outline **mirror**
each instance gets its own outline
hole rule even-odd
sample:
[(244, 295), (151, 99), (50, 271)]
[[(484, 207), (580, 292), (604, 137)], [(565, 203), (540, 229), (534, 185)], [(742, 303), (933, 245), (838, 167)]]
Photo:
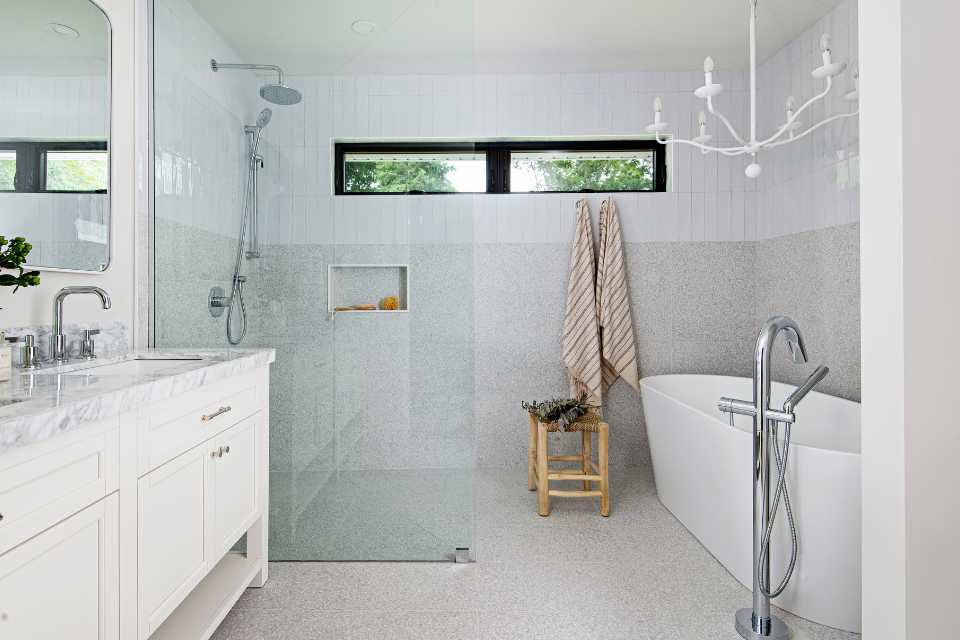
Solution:
[(110, 23), (101, 9), (88, 0), (0, 0), (0, 234), (7, 237), (22, 236), (34, 247), (27, 259), (33, 268), (101, 272), (108, 267), (110, 256), (110, 169), (109, 148), (110, 126)]

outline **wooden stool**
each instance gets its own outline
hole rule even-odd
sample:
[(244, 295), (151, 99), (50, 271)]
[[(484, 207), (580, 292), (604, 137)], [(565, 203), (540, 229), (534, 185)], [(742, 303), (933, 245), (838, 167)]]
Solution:
[[(600, 514), (609, 517), (610, 505), (608, 463), (608, 424), (595, 416), (587, 415), (567, 427), (567, 432), (581, 432), (581, 454), (551, 456), (548, 451), (547, 433), (559, 431), (559, 423), (542, 423), (530, 412), (529, 450), (528, 455), (528, 490), (538, 491), (538, 513), (542, 516), (550, 515), (550, 497), (601, 497)], [(578, 491), (549, 489), (550, 480), (581, 480), (583, 489)], [(549, 469), (550, 461), (563, 462), (579, 462), (579, 468)], [(595, 431), (598, 435), (598, 465), (592, 461), (592, 435)], [(593, 481), (599, 483), (599, 490), (592, 490)]]

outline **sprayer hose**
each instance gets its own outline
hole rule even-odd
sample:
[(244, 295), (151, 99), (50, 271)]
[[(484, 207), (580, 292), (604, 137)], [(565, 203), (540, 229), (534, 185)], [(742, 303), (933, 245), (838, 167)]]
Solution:
[[(793, 512), (786, 481), (786, 474), (791, 435), (789, 423), (785, 423), (784, 432), (784, 444), (782, 452), (779, 445), (778, 430), (779, 422), (771, 421), (771, 441), (778, 472), (778, 479), (773, 501), (767, 522), (764, 529), (760, 553), (757, 562), (758, 585), (760, 590), (765, 596), (773, 598), (780, 595), (788, 584), (796, 565), (798, 550), (798, 539)], [(770, 590), (769, 579), (765, 585), (764, 577), (769, 567), (769, 558), (768, 551), (781, 495), (783, 499), (791, 535), (791, 556), (783, 578), (776, 589)]]

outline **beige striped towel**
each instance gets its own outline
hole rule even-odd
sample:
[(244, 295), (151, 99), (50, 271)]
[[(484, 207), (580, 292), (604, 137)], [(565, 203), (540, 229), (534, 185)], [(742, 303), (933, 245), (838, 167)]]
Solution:
[(602, 401), (602, 380), (600, 346), (597, 320), (595, 264), (590, 211), (586, 200), (579, 200), (577, 204), (577, 221), (568, 286), (568, 294), (563, 339), (563, 361), (568, 371), (573, 396), (583, 391), (587, 393), (589, 402), (600, 405)]
[(626, 266), (623, 255), (621, 230), (615, 203), (611, 197), (601, 203), (599, 227), (600, 241), (597, 274), (597, 291), (596, 295), (601, 343), (603, 387), (608, 388), (621, 376), (630, 386), (639, 392), (639, 374), (631, 307), (628, 290)]

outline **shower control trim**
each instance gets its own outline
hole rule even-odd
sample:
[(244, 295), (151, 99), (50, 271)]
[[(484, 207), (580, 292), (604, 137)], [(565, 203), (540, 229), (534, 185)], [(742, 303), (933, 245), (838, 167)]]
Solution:
[(225, 290), (219, 286), (215, 286), (210, 289), (208, 297), (208, 309), (212, 317), (217, 318), (221, 317), (226, 309), (229, 305), (229, 298), (225, 294)]

